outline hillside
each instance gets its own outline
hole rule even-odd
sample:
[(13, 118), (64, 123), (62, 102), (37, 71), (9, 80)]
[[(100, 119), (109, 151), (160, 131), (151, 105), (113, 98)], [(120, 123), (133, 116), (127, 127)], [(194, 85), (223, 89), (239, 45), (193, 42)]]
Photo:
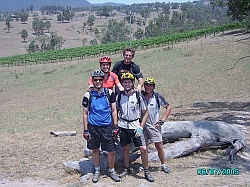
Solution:
[[(95, 6), (100, 6), (103, 4), (92, 4), (86, 0), (1, 0), (1, 2), (0, 11), (4, 12), (11, 11), (19, 11), (23, 9), (26, 10), (26, 8), (31, 6), (32, 5), (34, 6), (34, 10), (40, 10), (41, 5), (42, 6), (51, 5), (58, 5), (66, 7), (66, 6), (75, 7)], [(113, 5), (113, 6), (117, 5), (121, 5), (122, 4), (115, 3), (109, 2), (111, 3), (106, 3), (103, 5)]]

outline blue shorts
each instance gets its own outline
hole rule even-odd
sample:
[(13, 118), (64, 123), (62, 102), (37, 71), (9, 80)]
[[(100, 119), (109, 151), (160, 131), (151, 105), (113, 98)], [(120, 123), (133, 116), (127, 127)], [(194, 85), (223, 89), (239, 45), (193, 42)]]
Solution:
[(147, 145), (145, 143), (145, 139), (143, 133), (141, 137), (135, 137), (135, 129), (127, 129), (121, 128), (120, 135), (120, 143), (122, 147), (124, 147), (129, 144), (133, 142), (136, 148), (137, 147), (143, 146)]
[(112, 134), (112, 127), (110, 126), (104, 126), (104, 127), (93, 125), (88, 124), (88, 129), (91, 136), (91, 138), (87, 143), (87, 148), (91, 150), (94, 150), (100, 148), (101, 145), (101, 150), (109, 152), (111, 152), (115, 151), (115, 143)]

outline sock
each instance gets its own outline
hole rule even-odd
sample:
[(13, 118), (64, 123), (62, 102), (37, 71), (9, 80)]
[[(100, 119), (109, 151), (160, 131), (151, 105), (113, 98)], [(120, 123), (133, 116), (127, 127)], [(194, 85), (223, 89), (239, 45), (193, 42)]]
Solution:
[(94, 170), (99, 171), (100, 170), (100, 166), (98, 166), (94, 168), (96, 169)]
[(145, 174), (146, 172), (150, 172), (149, 171), (148, 169), (144, 169)]
[(110, 173), (114, 172), (114, 168), (110, 169), (112, 168), (110, 168), (108, 169)]
[(163, 164), (160, 166), (164, 167), (167, 165)]

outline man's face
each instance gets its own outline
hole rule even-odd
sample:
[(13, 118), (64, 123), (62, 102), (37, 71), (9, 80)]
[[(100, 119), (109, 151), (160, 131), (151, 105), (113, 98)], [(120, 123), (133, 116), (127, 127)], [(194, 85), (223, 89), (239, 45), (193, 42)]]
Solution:
[(144, 84), (146, 94), (147, 93), (148, 94), (152, 93), (155, 88), (155, 85), (153, 84)]
[(105, 73), (109, 72), (110, 68), (110, 63), (101, 63), (100, 66), (101, 70)]
[(125, 90), (128, 91), (132, 89), (133, 87), (133, 81), (129, 79), (126, 79), (122, 81), (122, 84)]
[(103, 77), (93, 77), (92, 80), (93, 84), (95, 88), (100, 89), (102, 87), (103, 81)]
[(125, 64), (127, 64), (131, 63), (131, 62), (133, 58), (133, 53), (129, 51), (125, 51), (124, 56), (124, 60)]

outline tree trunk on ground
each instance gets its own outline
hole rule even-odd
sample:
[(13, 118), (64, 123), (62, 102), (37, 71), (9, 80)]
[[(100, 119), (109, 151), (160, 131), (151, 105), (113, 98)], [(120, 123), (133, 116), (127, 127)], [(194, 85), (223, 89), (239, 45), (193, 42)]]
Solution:
[[(177, 142), (170, 146), (164, 149), (166, 159), (171, 158), (175, 158), (183, 156), (191, 153), (200, 149), (207, 148), (215, 147), (219, 148), (223, 146), (228, 148), (227, 153), (232, 164), (236, 154), (239, 150), (243, 149), (246, 145), (246, 136), (244, 131), (240, 127), (220, 121), (176, 121), (174, 122), (165, 122), (161, 129), (161, 133), (164, 141), (177, 140), (181, 138), (189, 138), (188, 140), (182, 141)], [(89, 173), (93, 173), (94, 169), (93, 160), (89, 159), (90, 160), (76, 161), (69, 161), (62, 164), (65, 166), (74, 169), (78, 171), (83, 175)], [(100, 158), (100, 164), (101, 168), (108, 168), (107, 158), (107, 154), (103, 153)], [(116, 153), (116, 162), (123, 160), (122, 149), (118, 143)], [(157, 150), (156, 152), (149, 153), (148, 158), (149, 162), (159, 161)], [(141, 156), (138, 154), (130, 154), (130, 161), (132, 162)]]

